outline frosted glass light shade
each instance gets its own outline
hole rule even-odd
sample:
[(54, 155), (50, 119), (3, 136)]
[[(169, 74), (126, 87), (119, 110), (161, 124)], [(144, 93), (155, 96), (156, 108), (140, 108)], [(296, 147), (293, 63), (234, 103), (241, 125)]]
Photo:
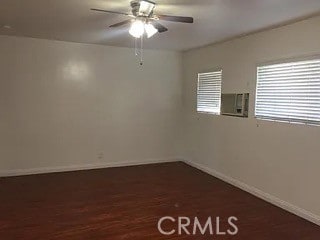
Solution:
[(145, 24), (145, 30), (147, 34), (148, 39), (149, 38), (156, 34), (158, 31), (152, 24), (148, 23), (149, 24)]
[(145, 29), (144, 27), (144, 23), (142, 21), (138, 20), (137, 20), (133, 22), (129, 31), (129, 32), (132, 36), (136, 38), (140, 38), (144, 33)]

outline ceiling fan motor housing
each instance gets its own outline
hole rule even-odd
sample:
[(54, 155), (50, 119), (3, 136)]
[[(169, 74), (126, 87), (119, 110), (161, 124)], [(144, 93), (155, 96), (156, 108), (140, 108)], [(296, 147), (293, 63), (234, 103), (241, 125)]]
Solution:
[(132, 13), (134, 16), (138, 16), (138, 15), (140, 4), (140, 2), (138, 1), (131, 1), (130, 5), (131, 3)]
[(137, 17), (149, 17), (153, 15), (153, 10), (155, 6), (155, 3), (150, 1), (142, 0), (134, 0), (130, 3), (132, 10), (132, 14)]

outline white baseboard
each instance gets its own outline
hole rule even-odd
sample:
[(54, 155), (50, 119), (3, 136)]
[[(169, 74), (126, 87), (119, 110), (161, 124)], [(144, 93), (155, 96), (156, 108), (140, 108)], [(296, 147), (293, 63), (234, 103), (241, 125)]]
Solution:
[(114, 162), (108, 163), (104, 163), (86, 164), (66, 166), (50, 167), (46, 167), (26, 169), (3, 170), (0, 170), (0, 177), (5, 177), (18, 176), (29, 175), (49, 173), (64, 172), (84, 170), (101, 169), (105, 168), (122, 167), (141, 165), (153, 164), (160, 163), (175, 162), (180, 161), (180, 158), (171, 157), (173, 158), (159, 159), (152, 159), (141, 161)]
[(319, 216), (299, 207), (287, 202), (280, 199), (272, 195), (262, 191), (254, 187), (248, 185), (238, 180), (221, 173), (206, 166), (196, 163), (192, 161), (184, 160), (185, 163), (200, 170), (209, 174), (221, 180), (241, 189), (253, 195), (270, 203), (287, 211), (305, 219), (320, 226), (320, 216)]

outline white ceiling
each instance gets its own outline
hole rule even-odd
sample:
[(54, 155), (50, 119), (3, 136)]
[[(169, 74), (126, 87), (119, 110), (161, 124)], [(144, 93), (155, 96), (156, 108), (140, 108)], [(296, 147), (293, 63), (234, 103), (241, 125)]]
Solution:
[[(147, 48), (178, 50), (185, 50), (215, 42), (298, 18), (320, 11), (320, 0), (156, 0), (157, 6), (155, 12), (159, 14), (190, 16), (194, 17), (196, 23), (192, 24), (161, 22), (169, 28), (168, 32), (157, 35), (145, 43)], [(87, 43), (132, 47), (133, 40), (128, 33), (128, 27), (122, 27), (118, 29), (109, 29), (108, 26), (126, 19), (125, 15), (121, 16), (90, 11), (90, 8), (99, 8), (117, 11), (129, 12), (129, 0), (24, 0), (1, 0), (0, 7), (0, 35), (13, 35)], [(11, 29), (2, 26), (5, 25), (10, 25)]]

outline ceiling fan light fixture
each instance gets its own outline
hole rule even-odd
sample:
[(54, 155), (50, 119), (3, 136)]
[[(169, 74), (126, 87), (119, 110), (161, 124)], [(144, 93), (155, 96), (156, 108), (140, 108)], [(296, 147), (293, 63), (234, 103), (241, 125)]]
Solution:
[[(152, 0), (131, 0), (130, 4), (131, 8), (131, 14), (124, 12), (113, 11), (101, 9), (93, 8), (90, 10), (101, 12), (116, 14), (124, 15), (132, 19), (128, 19), (118, 23), (111, 25), (110, 28), (120, 27), (127, 24), (131, 23), (129, 34), (135, 38), (135, 55), (140, 57), (140, 64), (143, 65), (143, 49), (144, 35), (146, 35), (149, 39), (157, 33), (163, 33), (169, 30), (159, 22), (159, 20), (166, 21), (182, 23), (193, 23), (194, 21), (192, 17), (177, 16), (167, 15), (159, 15), (154, 13), (155, 8), (157, 4)], [(140, 37), (139, 46), (137, 41)], [(140, 52), (138, 49), (138, 46), (140, 48)]]
[(145, 31), (146, 33), (148, 38), (149, 38), (155, 35), (158, 31), (152, 24), (148, 23), (146, 24), (145, 25)]
[(132, 24), (130, 29), (129, 32), (132, 36), (136, 38), (140, 38), (144, 33), (145, 29), (144, 24), (141, 20), (135, 20)]

